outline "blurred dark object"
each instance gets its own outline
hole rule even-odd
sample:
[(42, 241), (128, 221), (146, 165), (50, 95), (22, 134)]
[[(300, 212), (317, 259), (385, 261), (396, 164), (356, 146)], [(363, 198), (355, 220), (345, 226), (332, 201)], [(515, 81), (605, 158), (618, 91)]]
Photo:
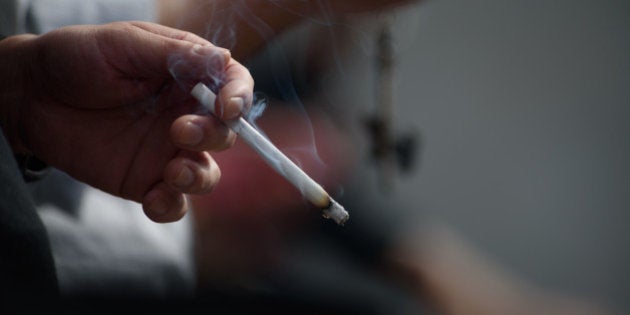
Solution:
[(390, 190), (398, 169), (408, 172), (412, 170), (418, 149), (418, 138), (416, 132), (409, 132), (399, 135), (395, 135), (395, 130), (394, 116), (395, 110), (393, 82), (395, 64), (391, 30), (389, 21), (385, 21), (377, 35), (376, 73), (377, 77), (376, 88), (377, 107), (374, 115), (367, 120), (366, 124), (372, 144), (372, 155), (376, 161), (384, 188)]

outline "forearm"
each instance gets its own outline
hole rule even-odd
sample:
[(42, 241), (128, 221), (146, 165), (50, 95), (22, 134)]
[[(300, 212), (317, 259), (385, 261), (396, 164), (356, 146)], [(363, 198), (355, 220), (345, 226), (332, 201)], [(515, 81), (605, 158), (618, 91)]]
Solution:
[(29, 91), (27, 91), (28, 81), (31, 73), (32, 55), (32, 40), (38, 36), (30, 34), (13, 36), (0, 41), (0, 126), (15, 153), (23, 153), (28, 152), (20, 139), (20, 135), (17, 130), (21, 119), (21, 107), (26, 101)]

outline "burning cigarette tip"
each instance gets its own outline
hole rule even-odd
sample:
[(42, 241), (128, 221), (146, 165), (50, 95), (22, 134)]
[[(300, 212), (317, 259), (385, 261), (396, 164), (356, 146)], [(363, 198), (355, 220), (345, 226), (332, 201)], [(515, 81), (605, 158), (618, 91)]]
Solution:
[[(242, 140), (246, 143), (263, 158), (271, 168), (283, 176), (298, 189), (301, 191), (302, 195), (314, 205), (323, 210), (323, 217), (333, 219), (337, 224), (342, 225), (349, 219), (349, 214), (341, 205), (331, 198), (321, 186), (311, 178), (267, 139), (244, 119), (242, 118), (223, 122), (230, 128), (237, 133), (238, 133)], [(193, 89), (191, 93), (210, 113), (214, 114), (214, 104), (216, 100), (216, 96), (208, 87), (199, 82)]]
[(322, 210), (323, 212), (323, 216), (330, 219), (334, 220), (337, 224), (343, 226), (348, 219), (349, 219), (349, 215), (345, 208), (338, 203), (334, 199), (330, 198), (330, 203), (327, 208)]

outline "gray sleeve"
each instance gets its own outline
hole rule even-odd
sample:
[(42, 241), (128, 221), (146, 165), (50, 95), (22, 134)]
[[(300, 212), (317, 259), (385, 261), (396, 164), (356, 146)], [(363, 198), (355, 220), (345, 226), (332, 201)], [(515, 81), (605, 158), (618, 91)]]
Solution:
[(21, 1), (15, 0), (7, 0), (3, 1), (0, 1), (0, 39), (7, 37), (14, 34), (23, 33), (23, 31), (18, 30), (18, 24), (23, 24), (20, 18), (19, 5)]
[(81, 24), (99, 24), (117, 21), (133, 20), (156, 21), (156, 5), (154, 0), (25, 0), (0, 1), (0, 35), (5, 36), (22, 33), (44, 33), (63, 26)]

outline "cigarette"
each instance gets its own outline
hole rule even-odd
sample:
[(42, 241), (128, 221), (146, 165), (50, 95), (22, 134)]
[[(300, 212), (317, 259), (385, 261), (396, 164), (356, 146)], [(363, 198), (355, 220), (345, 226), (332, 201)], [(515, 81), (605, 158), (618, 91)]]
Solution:
[[(285, 178), (299, 190), (304, 198), (322, 211), (323, 217), (334, 220), (337, 224), (342, 225), (349, 219), (349, 213), (337, 202), (316, 182), (311, 178), (272, 143), (248, 122), (243, 117), (234, 120), (224, 121), (227, 126), (239, 135), (239, 137), (261, 156), (270, 167)], [(196, 98), (206, 109), (214, 115), (216, 95), (205, 84), (199, 83), (191, 91), (192, 96)]]

